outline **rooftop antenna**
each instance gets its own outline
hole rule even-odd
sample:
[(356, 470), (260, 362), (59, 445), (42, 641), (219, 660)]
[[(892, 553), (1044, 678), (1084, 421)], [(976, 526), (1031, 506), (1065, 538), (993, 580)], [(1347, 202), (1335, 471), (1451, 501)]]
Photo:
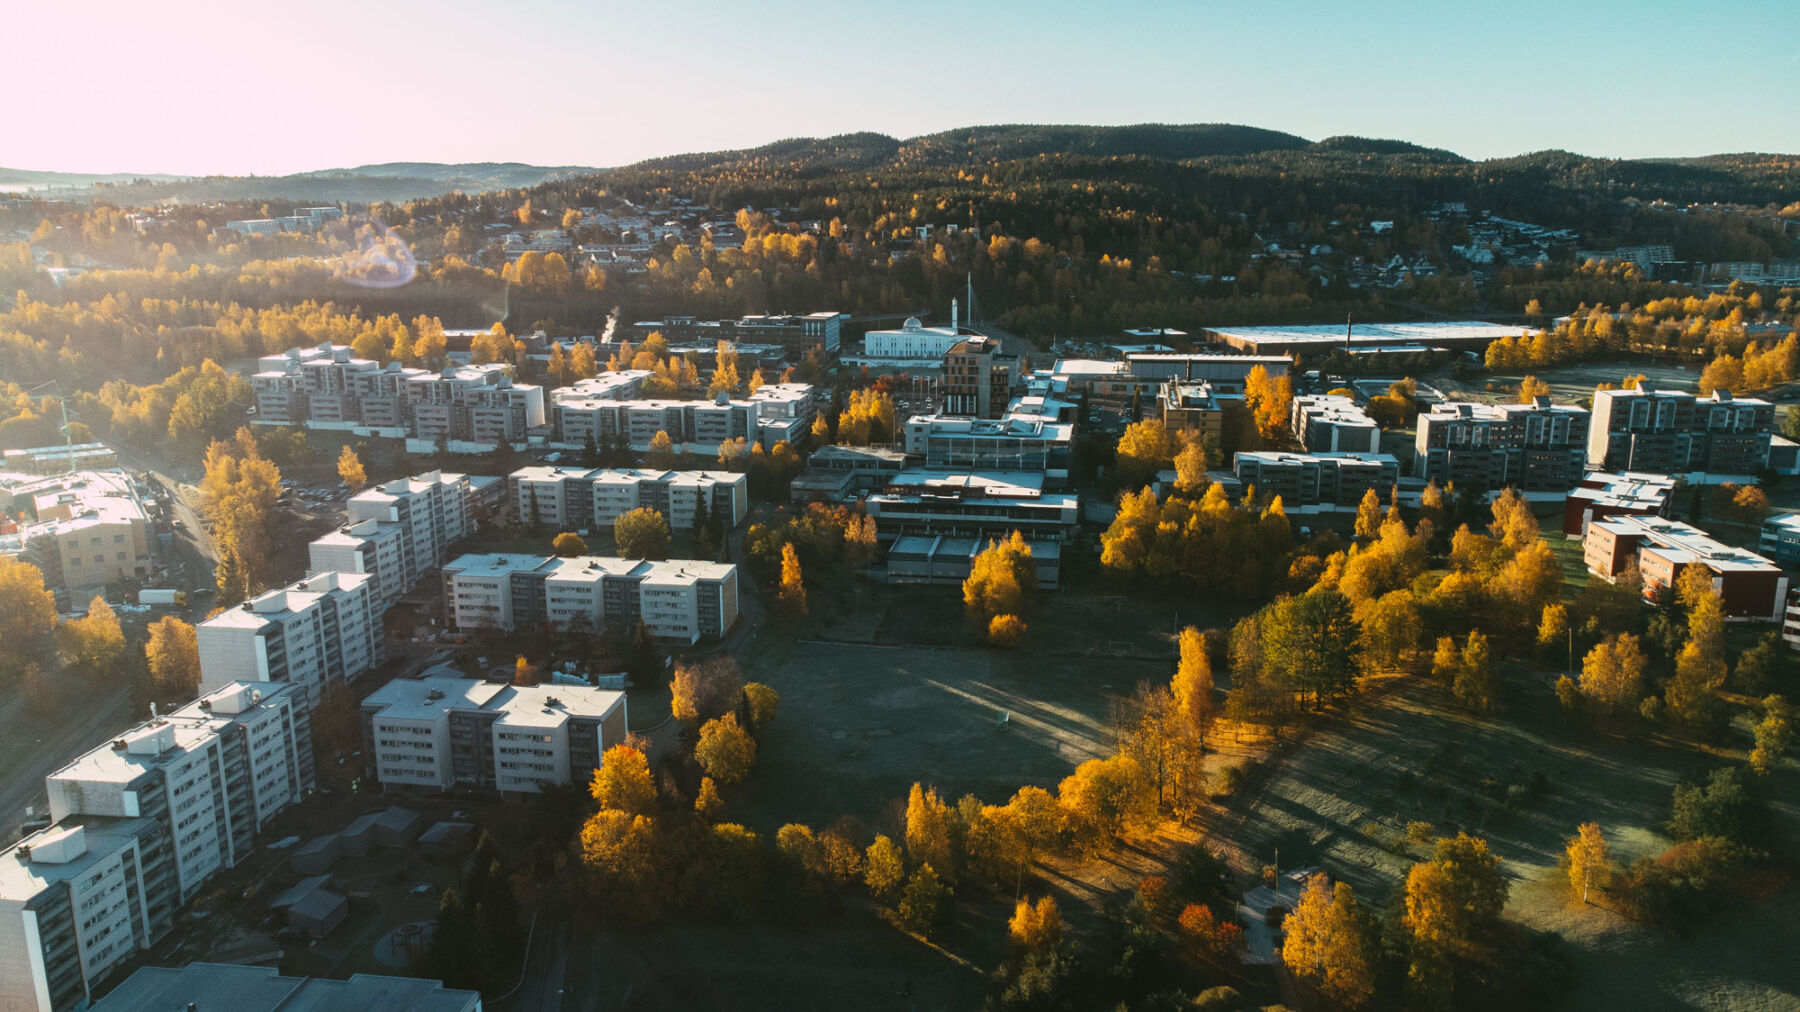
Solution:
[(1345, 351), (1348, 354), (1351, 350), (1351, 342), (1353, 323), (1353, 312), (1347, 312), (1346, 316)]

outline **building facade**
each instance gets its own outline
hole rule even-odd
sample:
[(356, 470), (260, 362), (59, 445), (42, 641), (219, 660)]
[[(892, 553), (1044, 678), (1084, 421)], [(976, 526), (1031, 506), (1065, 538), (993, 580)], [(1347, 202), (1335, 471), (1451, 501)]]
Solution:
[(887, 542), (908, 534), (936, 534), (982, 538), (1007, 537), (1015, 529), (1029, 539), (1062, 542), (1072, 539), (1079, 522), (1079, 496), (1070, 492), (1045, 492), (1043, 475), (1033, 472), (952, 472), (913, 468), (896, 474), (883, 489), (865, 498), (867, 512), (876, 522), (878, 537)]
[(1290, 425), (1295, 436), (1307, 450), (1314, 452), (1342, 452), (1376, 454), (1380, 452), (1380, 428), (1350, 397), (1327, 395), (1299, 395), (1292, 399), (1290, 410)]
[(1790, 582), (1779, 566), (1764, 557), (1717, 542), (1696, 527), (1656, 517), (1618, 516), (1590, 523), (1583, 541), (1584, 559), (1590, 572), (1613, 581), (1635, 564), (1641, 576), (1644, 596), (1651, 599), (1661, 588), (1674, 588), (1686, 567), (1699, 565), (1708, 571), (1714, 588), (1722, 595), (1727, 621), (1782, 621)]
[(1576, 486), (1585, 472), (1589, 413), (1580, 407), (1551, 405), (1549, 397), (1538, 397), (1533, 403), (1492, 405), (1470, 402), (1446, 402), (1417, 417), (1413, 476), (1447, 486), (1454, 481), (1458, 488), (1486, 491), (1510, 487), (1529, 492), (1561, 492)]
[(980, 471), (1042, 471), (1051, 486), (1067, 481), (1074, 426), (1021, 415), (1010, 415), (994, 420), (938, 415), (915, 415), (905, 422), (904, 443), (906, 453), (923, 458), (927, 467), (945, 470)]
[(1587, 465), (1598, 469), (1669, 474), (1710, 473), (1721, 477), (1755, 475), (1767, 467), (1775, 409), (1767, 400), (1735, 397), (1721, 390), (1705, 398), (1683, 391), (1660, 390), (1645, 381), (1633, 390), (1596, 390), (1587, 447)]
[(597, 633), (632, 630), (641, 621), (649, 634), (662, 642), (689, 644), (726, 635), (738, 618), (738, 583), (735, 565), (691, 560), (646, 561), (594, 556), (547, 558), (542, 556), (486, 554), (462, 556), (443, 567), (447, 625), (456, 630), (556, 628), (584, 628)]
[(325, 571), (281, 589), (272, 590), (209, 618), (196, 628), (203, 690), (214, 690), (232, 682), (279, 683), (297, 687), (307, 707), (317, 707), (331, 686), (345, 684), (371, 668), (383, 655), (381, 612), (372, 597), (369, 574)]
[(362, 703), (365, 755), (373, 758), (373, 772), (385, 788), (438, 792), (461, 786), (534, 794), (547, 784), (588, 783), (607, 748), (626, 741), (627, 713), (625, 693), (575, 685), (516, 686), (463, 678), (430, 676), (418, 679), (397, 679), (371, 694)]
[[(1668, 518), (1675, 482), (1667, 476), (1632, 472), (1618, 474), (1595, 472), (1585, 476), (1577, 487), (1570, 491), (1565, 502), (1563, 532), (1569, 538), (1583, 537), (1592, 521), (1627, 515)], [(1765, 543), (1764, 554), (1769, 554)]]
[(998, 419), (1010, 403), (1012, 384), (1019, 378), (1020, 364), (1015, 357), (1004, 354), (1000, 340), (994, 338), (978, 336), (962, 339), (946, 353), (942, 389), (944, 414), (982, 419)]
[(509, 491), (517, 522), (557, 527), (566, 530), (613, 526), (622, 514), (645, 507), (660, 511), (673, 529), (692, 528), (701, 516), (716, 516), (733, 529), (747, 516), (747, 475), (720, 471), (668, 471), (630, 468), (596, 469), (535, 466), (518, 469), (508, 477)]
[(0, 552), (30, 562), (43, 572), (48, 586), (74, 592), (97, 588), (113, 582), (147, 577), (156, 569), (157, 559), (146, 509), (129, 474), (118, 470), (77, 472), (45, 478), (5, 481), (0, 490), (0, 511), (23, 512), (28, 505), (35, 518), (0, 534)]
[(1280, 496), (1285, 506), (1327, 506), (1355, 509), (1367, 492), (1372, 490), (1385, 499), (1399, 480), (1398, 460), (1390, 454), (1331, 453), (1298, 454), (1278, 452), (1240, 452), (1234, 455), (1234, 474), (1245, 488), (1254, 485), (1259, 494)]

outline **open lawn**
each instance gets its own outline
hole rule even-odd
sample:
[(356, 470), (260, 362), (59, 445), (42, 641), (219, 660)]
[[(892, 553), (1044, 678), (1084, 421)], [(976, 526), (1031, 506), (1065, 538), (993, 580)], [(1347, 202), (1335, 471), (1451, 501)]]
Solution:
[[(1407, 840), (1408, 823), (1425, 821), (1438, 836), (1466, 830), (1491, 842), (1514, 886), (1506, 914), (1531, 928), (1561, 932), (1568, 942), (1577, 982), (1566, 1003), (1569, 1008), (1793, 1008), (1800, 991), (1800, 964), (1773, 951), (1774, 940), (1800, 929), (1800, 912), (1784, 897), (1705, 920), (1683, 941), (1602, 910), (1578, 910), (1563, 890), (1557, 867), (1566, 839), (1586, 820), (1602, 824), (1619, 864), (1658, 853), (1672, 842), (1661, 833), (1675, 783), (1729, 761), (1656, 740), (1632, 740), (1566, 728), (1543, 673), (1509, 665), (1505, 671), (1511, 701), (1497, 720), (1479, 720), (1451, 704), (1443, 690), (1424, 682), (1403, 683), (1354, 703), (1348, 716), (1330, 719), (1288, 751), (1238, 826), (1232, 814), (1214, 821), (1243, 866), (1273, 863), (1277, 847), (1284, 869), (1317, 863), (1380, 906), (1429, 847)], [(1800, 817), (1792, 801), (1791, 772), (1784, 772), (1776, 790), (1778, 819), (1791, 840)]]
[(971, 791), (988, 803), (1000, 803), (1025, 784), (1053, 787), (1080, 762), (1107, 754), (1109, 697), (1130, 692), (1141, 680), (1169, 678), (1170, 662), (1049, 656), (1033, 653), (787, 642), (771, 644), (746, 665), (746, 678), (767, 683), (782, 696), (779, 716), (762, 740), (755, 776), (726, 799), (732, 817), (770, 834), (789, 821), (825, 827), (842, 815), (854, 815), (878, 831), (892, 831), (891, 818), (915, 780), (936, 785), (950, 801)]

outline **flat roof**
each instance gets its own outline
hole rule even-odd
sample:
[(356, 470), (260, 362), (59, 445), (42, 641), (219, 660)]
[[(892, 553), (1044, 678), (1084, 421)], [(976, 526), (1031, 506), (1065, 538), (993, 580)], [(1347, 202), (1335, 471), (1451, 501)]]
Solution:
[[(76, 879), (97, 864), (107, 859), (132, 839), (142, 836), (154, 826), (149, 819), (75, 818), (28, 835), (0, 852), (0, 900), (21, 902), (29, 900), (51, 885)], [(84, 850), (72, 859), (65, 862), (33, 861), (22, 848), (43, 844), (65, 837), (78, 826), (82, 831)]]
[[(1494, 339), (1531, 333), (1532, 328), (1518, 325), (1504, 325), (1478, 321), (1447, 321), (1441, 322), (1387, 323), (1353, 323), (1350, 330), (1350, 344), (1398, 343), (1412, 344), (1455, 339)], [(1343, 344), (1345, 339), (1345, 325), (1336, 323), (1315, 325), (1231, 326), (1202, 328), (1204, 333), (1222, 338), (1233, 338), (1253, 342), (1308, 344)]]
[(1299, 464), (1320, 460), (1385, 464), (1398, 464), (1397, 458), (1389, 454), (1336, 451), (1312, 453), (1299, 453), (1284, 451), (1239, 451), (1234, 454), (1234, 460), (1253, 459), (1266, 463)]
[(1616, 535), (1644, 537), (1646, 544), (1644, 550), (1652, 551), (1677, 563), (1700, 563), (1720, 572), (1780, 572), (1779, 566), (1762, 556), (1718, 542), (1701, 530), (1685, 523), (1653, 517), (1626, 515), (1595, 521), (1589, 527), (1598, 527)]
[(379, 1010), (383, 1012), (466, 1012), (482, 1007), (478, 992), (449, 989), (436, 980), (361, 974), (342, 980), (282, 976), (276, 968), (196, 962), (182, 968), (142, 967), (92, 1006), (94, 1012), (142, 1012), (146, 1010), (195, 1008), (197, 1012), (339, 1012), (355, 1009)]

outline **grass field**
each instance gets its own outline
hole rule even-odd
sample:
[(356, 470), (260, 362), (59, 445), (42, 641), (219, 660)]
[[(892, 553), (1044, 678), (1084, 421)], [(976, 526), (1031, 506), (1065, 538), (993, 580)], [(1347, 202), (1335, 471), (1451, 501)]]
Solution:
[[(1532, 928), (1557, 931), (1566, 938), (1577, 983), (1564, 1005), (1570, 1008), (1793, 1008), (1800, 991), (1800, 964), (1775, 950), (1773, 939), (1800, 930), (1800, 913), (1783, 897), (1705, 920), (1685, 940), (1636, 925), (1606, 910), (1576, 908), (1561, 885), (1557, 865), (1565, 840), (1585, 820), (1602, 824), (1620, 864), (1658, 853), (1672, 842), (1661, 833), (1671, 790), (1678, 781), (1729, 761), (1676, 746), (1570, 730), (1563, 723), (1544, 673), (1509, 665), (1505, 675), (1511, 698), (1501, 720), (1477, 720), (1449, 703), (1443, 691), (1426, 683), (1403, 684), (1324, 726), (1286, 756), (1243, 823), (1225, 838), (1245, 861), (1272, 862), (1278, 847), (1283, 868), (1318, 863), (1380, 905), (1429, 848), (1407, 840), (1407, 824), (1421, 820), (1442, 836), (1465, 830), (1490, 840), (1513, 884), (1507, 915)], [(1800, 821), (1789, 778), (1779, 784), (1777, 814), (1790, 840)]]

